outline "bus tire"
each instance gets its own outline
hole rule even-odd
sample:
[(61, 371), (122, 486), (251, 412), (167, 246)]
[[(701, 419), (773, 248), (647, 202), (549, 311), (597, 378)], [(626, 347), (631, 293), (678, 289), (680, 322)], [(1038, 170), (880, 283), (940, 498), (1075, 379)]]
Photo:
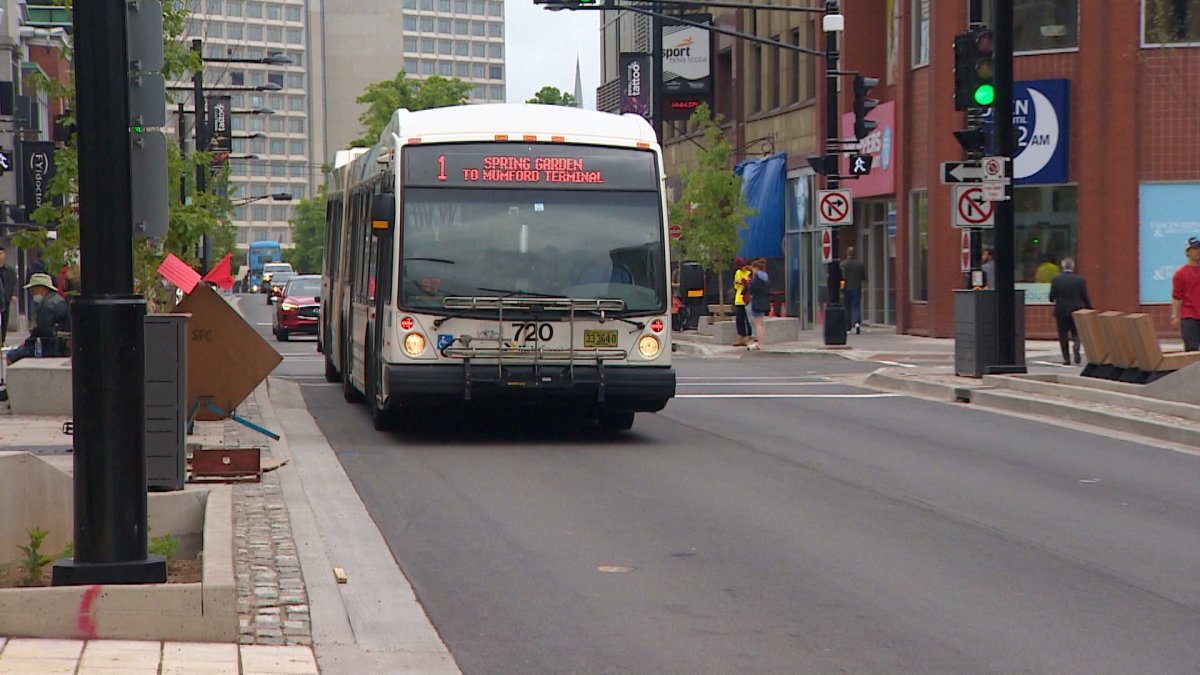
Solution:
[(327, 351), (324, 356), (324, 375), (326, 382), (333, 383), (340, 382), (342, 378), (340, 373), (333, 364), (330, 354)]
[(635, 412), (631, 410), (605, 410), (598, 415), (598, 419), (601, 429), (605, 431), (627, 431), (632, 428), (635, 416)]

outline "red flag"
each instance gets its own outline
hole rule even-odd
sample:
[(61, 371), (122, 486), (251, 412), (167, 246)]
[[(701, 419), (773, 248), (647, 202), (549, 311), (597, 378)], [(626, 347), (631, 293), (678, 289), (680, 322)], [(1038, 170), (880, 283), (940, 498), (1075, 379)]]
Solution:
[(201, 279), (199, 274), (182, 260), (169, 253), (158, 268), (158, 272), (165, 278), (186, 293), (190, 293)]
[(231, 290), (234, 282), (234, 279), (231, 272), (231, 254), (226, 254), (219, 263), (212, 268), (207, 275), (203, 276), (204, 281), (211, 282), (225, 290)]

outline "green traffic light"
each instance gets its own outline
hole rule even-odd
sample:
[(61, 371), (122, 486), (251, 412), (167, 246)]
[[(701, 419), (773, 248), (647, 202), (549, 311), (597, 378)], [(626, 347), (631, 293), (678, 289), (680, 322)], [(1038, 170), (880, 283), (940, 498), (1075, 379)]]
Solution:
[(973, 92), (973, 98), (976, 104), (982, 106), (990, 106), (994, 104), (995, 96), (995, 89), (993, 84), (982, 84)]

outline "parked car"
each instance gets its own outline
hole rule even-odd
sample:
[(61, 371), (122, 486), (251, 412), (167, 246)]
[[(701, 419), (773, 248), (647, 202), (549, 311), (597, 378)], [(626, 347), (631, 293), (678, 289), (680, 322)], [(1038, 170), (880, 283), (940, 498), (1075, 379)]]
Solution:
[(268, 296), (267, 300), (268, 304), (272, 304), (277, 299), (281, 297), (284, 289), (288, 282), (297, 275), (291, 272), (282, 271), (274, 273), (268, 285)]
[(303, 334), (316, 335), (318, 331), (319, 299), (322, 278), (318, 275), (301, 275), (291, 277), (284, 288), (274, 313), (273, 332), (278, 341), (288, 341), (291, 334)]

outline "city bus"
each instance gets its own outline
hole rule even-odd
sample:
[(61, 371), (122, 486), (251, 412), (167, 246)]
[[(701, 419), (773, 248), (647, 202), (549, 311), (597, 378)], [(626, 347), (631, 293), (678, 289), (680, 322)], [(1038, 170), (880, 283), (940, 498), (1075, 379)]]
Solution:
[(247, 265), (248, 269), (247, 276), (242, 286), (244, 292), (258, 293), (263, 289), (263, 275), (265, 264), (282, 261), (282, 252), (280, 244), (275, 241), (263, 241), (250, 242), (247, 254)]
[(328, 380), (341, 382), (346, 401), (367, 401), (377, 428), (389, 427), (397, 415), (432, 406), (461, 408), (488, 402), (562, 407), (592, 416), (607, 430), (629, 430), (637, 412), (660, 411), (675, 394), (675, 375), (671, 362), (671, 307), (666, 210), (661, 152), (651, 127), (641, 116), (609, 114), (566, 107), (519, 104), (491, 104), (395, 112), (376, 145), (336, 168), (329, 177), (322, 311), (322, 347)]

